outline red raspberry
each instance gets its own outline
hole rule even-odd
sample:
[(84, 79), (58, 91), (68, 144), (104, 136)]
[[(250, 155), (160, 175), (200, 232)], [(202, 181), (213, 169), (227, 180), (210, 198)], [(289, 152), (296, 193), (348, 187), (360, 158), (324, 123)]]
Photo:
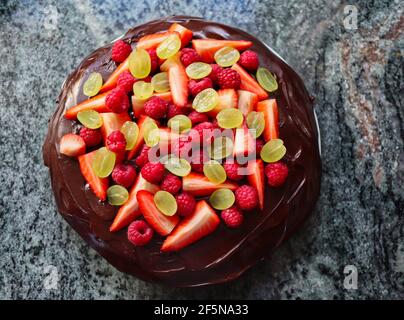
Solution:
[(137, 81), (132, 75), (130, 72), (131, 71), (124, 71), (118, 76), (117, 83), (117, 87), (120, 87), (124, 89), (127, 93), (133, 90), (133, 84)]
[(192, 96), (196, 96), (199, 93), (205, 89), (210, 88), (214, 87), (213, 86), (212, 80), (210, 78), (206, 77), (198, 81), (194, 80), (189, 80), (188, 85), (189, 90)]
[(116, 165), (112, 173), (112, 178), (114, 182), (125, 187), (125, 188), (129, 188), (133, 183), (136, 177), (136, 171), (134, 167), (130, 165), (121, 164), (117, 164), (119, 165)]
[(176, 156), (187, 159), (189, 156), (190, 151), (191, 153), (192, 148), (192, 144), (191, 139), (187, 136), (183, 137), (180, 137), (176, 143), (173, 143), (173, 151), (172, 151)]
[(246, 50), (240, 55), (239, 64), (246, 69), (251, 72), (257, 70), (259, 63), (258, 55), (253, 51), (249, 50)]
[(234, 206), (231, 207), (221, 212), (221, 217), (226, 225), (230, 228), (236, 228), (240, 226), (243, 222), (244, 218), (243, 214)]
[(257, 191), (254, 187), (247, 185), (243, 185), (239, 187), (238, 187), (235, 192), (236, 203), (238, 207), (242, 210), (251, 210), (255, 208), (257, 206), (258, 202), (258, 195)]
[(176, 104), (169, 103), (168, 105), (167, 114), (167, 118), (169, 119), (177, 115), (183, 115), (187, 114), (189, 108), (187, 107), (181, 107), (174, 105)]
[(186, 192), (184, 192), (175, 196), (177, 203), (177, 214), (181, 216), (186, 216), (191, 214), (195, 211), (196, 202), (195, 198), (190, 194)]
[(135, 161), (136, 165), (141, 168), (147, 163), (149, 162), (148, 155), (149, 157), (149, 150), (152, 149), (145, 144), (144, 144), (138, 156)]
[(191, 160), (191, 164), (192, 170), (201, 173), (203, 173), (204, 160), (207, 159), (207, 156), (204, 157), (204, 153), (201, 151), (200, 150), (198, 154), (193, 156), (193, 160)]
[(126, 92), (123, 88), (119, 87), (114, 88), (116, 89), (111, 90), (111, 92), (106, 96), (105, 101), (106, 106), (111, 112), (118, 113), (122, 113), (127, 111), (129, 107), (129, 100)]
[(153, 230), (145, 221), (141, 220), (137, 220), (133, 222), (132, 222), (128, 228), (127, 236), (129, 241), (136, 246), (143, 246), (150, 242), (153, 236), (154, 232)]
[(178, 193), (182, 186), (182, 180), (177, 176), (173, 174), (169, 173), (167, 173), (164, 178), (160, 186), (161, 190), (166, 191), (174, 195)]
[(228, 178), (232, 180), (237, 181), (243, 179), (243, 176), (238, 173), (238, 171), (240, 167), (240, 165), (236, 163), (225, 163), (224, 166), (224, 168), (226, 172)]
[[(159, 59), (158, 57), (155, 49), (149, 49), (147, 50), (146, 50), (149, 54), (151, 61), (151, 69), (150, 73), (154, 73), (159, 67)], [(145, 79), (144, 81), (146, 81)]]
[(130, 54), (132, 50), (131, 45), (128, 44), (122, 40), (118, 40), (113, 44), (111, 56), (112, 60), (119, 63), (123, 62)]
[(200, 113), (196, 111), (192, 111), (188, 116), (192, 123), (192, 125), (196, 125), (196, 124), (209, 121), (209, 120), (208, 116), (204, 113)]
[(102, 136), (100, 130), (96, 129), (91, 129), (84, 127), (80, 129), (80, 133), (79, 134), (83, 139), (84, 140), (87, 147), (92, 147), (97, 145), (101, 143), (102, 139)]
[(227, 68), (218, 72), (217, 77), (218, 75), (218, 83), (221, 89), (238, 89), (241, 83), (241, 79), (240, 76), (237, 71), (234, 70), (229, 68)]
[(106, 145), (108, 149), (114, 152), (119, 153), (124, 152), (126, 147), (126, 141), (125, 137), (119, 130), (115, 130), (109, 134), (106, 141)]
[(278, 187), (282, 186), (285, 182), (287, 178), (288, 174), (288, 169), (287, 165), (281, 162), (274, 162), (276, 163), (271, 163), (266, 166), (265, 169), (265, 173), (267, 177), (267, 182), (269, 186), (274, 187)]
[(144, 110), (146, 114), (147, 115), (154, 119), (160, 119), (166, 116), (167, 111), (168, 107), (168, 103), (164, 100), (159, 97), (155, 96), (152, 96), (144, 105)]
[(213, 123), (209, 122), (203, 122), (198, 124), (190, 131), (190, 135), (192, 139), (192, 140), (197, 141), (197, 136), (199, 136), (199, 143), (201, 144), (205, 142), (205, 143), (209, 143), (213, 141), (214, 137), (214, 135), (213, 130), (217, 128), (215, 126)]
[(159, 184), (162, 180), (164, 176), (165, 170), (164, 165), (159, 162), (148, 162), (142, 167), (141, 172), (142, 175), (144, 179), (151, 183), (155, 184)]
[(185, 48), (181, 50), (181, 56), (180, 58), (182, 63), (185, 67), (191, 64), (192, 63), (201, 61), (201, 57), (199, 55), (194, 49), (189, 48)]
[(209, 78), (212, 80), (213, 84), (218, 84), (218, 74), (223, 68), (217, 64), (211, 64), (212, 70), (210, 74), (209, 73)]
[(260, 154), (260, 153), (265, 143), (262, 139), (257, 139), (256, 142), (256, 153), (258, 159)]

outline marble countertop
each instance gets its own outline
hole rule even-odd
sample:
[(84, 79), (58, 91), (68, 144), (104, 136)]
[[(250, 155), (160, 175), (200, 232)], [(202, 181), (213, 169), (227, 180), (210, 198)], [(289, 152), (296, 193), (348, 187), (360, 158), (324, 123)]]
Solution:
[[(0, 299), (32, 298), (37, 299), (164, 299), (233, 298), (266, 299), (325, 299), (404, 298), (404, 101), (403, 74), (404, 22), (402, 1), (357, 1), (354, 8), (341, 1), (314, 0), (309, 2), (245, 0), (233, 1), (157, 1), (153, 0), (133, 2), (106, 0), (38, 1), (6, 1), (0, 3), (0, 152), (1, 156), (0, 189)], [(173, 14), (194, 15), (236, 26), (257, 36), (271, 46), (302, 75), (310, 92), (314, 95), (322, 141), (323, 174), (321, 195), (312, 217), (295, 236), (281, 247), (271, 259), (261, 262), (239, 279), (231, 283), (200, 289), (184, 289), (166, 288), (143, 282), (117, 271), (85, 244), (56, 211), (47, 168), (43, 164), (41, 150), (49, 119), (56, 107), (55, 101), (65, 77), (94, 49), (114, 39), (132, 26), (163, 16)], [(357, 289), (353, 280), (357, 273)]]

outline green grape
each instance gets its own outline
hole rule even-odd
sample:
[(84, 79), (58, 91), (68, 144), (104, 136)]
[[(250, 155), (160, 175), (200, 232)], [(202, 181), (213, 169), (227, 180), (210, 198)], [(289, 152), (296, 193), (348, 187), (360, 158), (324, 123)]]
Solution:
[(133, 88), (134, 95), (138, 98), (142, 100), (148, 99), (149, 98), (153, 95), (154, 89), (152, 84), (144, 81), (138, 81), (134, 83)]
[(103, 123), (102, 118), (98, 112), (94, 110), (85, 110), (78, 112), (77, 117), (77, 118), (81, 124), (83, 124), (86, 128), (95, 129), (99, 128), (101, 127)]
[(227, 177), (225, 170), (222, 165), (218, 162), (214, 160), (210, 160), (204, 164), (203, 169), (204, 175), (212, 182), (218, 184), (220, 184), (226, 181)]
[(178, 35), (177, 34), (173, 34), (169, 36), (157, 47), (156, 51), (157, 55), (160, 59), (167, 59), (173, 56), (180, 50), (181, 46), (181, 41)]
[(271, 92), (276, 91), (278, 88), (278, 84), (276, 78), (268, 69), (261, 67), (257, 70), (256, 76), (257, 80), (261, 87), (265, 89), (266, 91)]
[(113, 185), (107, 189), (107, 194), (108, 202), (112, 205), (116, 206), (120, 206), (124, 204), (128, 200), (129, 196), (127, 189), (120, 185)]
[(176, 200), (172, 194), (166, 191), (157, 191), (154, 196), (154, 202), (156, 206), (164, 215), (168, 216), (172, 216), (176, 213), (177, 209), (177, 204)]
[(235, 195), (230, 189), (224, 188), (217, 190), (213, 192), (209, 199), (209, 201), (213, 208), (217, 209), (218, 210), (224, 210), (229, 208), (234, 204), (235, 200)]
[(215, 108), (217, 105), (219, 101), (218, 93), (213, 89), (212, 88), (208, 88), (204, 90), (197, 94), (193, 101), (192, 105), (195, 110), (199, 112), (207, 112)]
[(265, 126), (265, 122), (264, 115), (262, 112), (258, 112), (252, 111), (247, 116), (246, 121), (248, 128), (254, 130), (255, 132), (255, 138), (258, 138), (263, 133)]
[(240, 56), (240, 55), (239, 51), (231, 47), (227, 46), (220, 49), (215, 53), (214, 58), (217, 64), (222, 67), (229, 67), (233, 65), (239, 60)]
[(163, 93), (169, 91), (170, 89), (169, 81), (167, 72), (161, 72), (156, 74), (152, 77), (151, 82), (155, 91), (159, 93)]
[(83, 92), (85, 96), (91, 97), (97, 95), (101, 88), (103, 84), (103, 80), (101, 74), (97, 72), (92, 72), (89, 76), (87, 80), (85, 82), (83, 86)]
[(216, 160), (225, 158), (232, 154), (233, 150), (233, 141), (228, 137), (224, 136), (220, 136), (220, 137), (215, 138), (213, 142), (208, 150), (209, 157)]
[(140, 48), (136, 48), (138, 49), (133, 50), (129, 57), (129, 69), (132, 75), (137, 79), (142, 79), (146, 77), (150, 74), (151, 70), (151, 60), (149, 54), (146, 50)]
[(92, 168), (96, 176), (100, 177), (101, 178), (105, 178), (109, 176), (112, 172), (114, 168), (116, 159), (116, 154), (105, 147), (102, 147), (96, 151), (92, 162)]
[(222, 110), (217, 114), (216, 118), (218, 122), (218, 124), (221, 128), (228, 129), (237, 128), (241, 126), (243, 122), (243, 115), (241, 111), (235, 108), (228, 108)]
[(181, 133), (187, 131), (192, 128), (192, 123), (190, 119), (187, 116), (183, 115), (177, 115), (169, 119), (168, 124), (167, 122), (168, 127), (170, 127), (172, 131)]
[(178, 176), (183, 177), (187, 176), (190, 172), (191, 171), (191, 167), (190, 163), (186, 160), (182, 158), (179, 158), (174, 156), (170, 156), (167, 160), (163, 160), (166, 162), (161, 162), (165, 164), (165, 168), (173, 174)]
[(190, 79), (201, 79), (207, 76), (211, 73), (212, 69), (211, 65), (206, 63), (200, 62), (194, 62), (196, 63), (192, 63), (186, 67), (186, 73)]
[(126, 139), (126, 150), (131, 150), (135, 145), (138, 139), (139, 134), (139, 130), (138, 125), (134, 122), (130, 121), (126, 121), (122, 126), (120, 130), (124, 135)]
[(159, 129), (157, 125), (153, 120), (149, 119), (147, 120), (146, 120), (143, 126), (144, 130), (144, 140), (147, 146), (152, 147), (158, 144), (160, 140), (160, 134)]
[(269, 141), (263, 146), (263, 147), (260, 153), (261, 158), (266, 162), (270, 163), (280, 161), (286, 153), (286, 149), (281, 139), (273, 139)]

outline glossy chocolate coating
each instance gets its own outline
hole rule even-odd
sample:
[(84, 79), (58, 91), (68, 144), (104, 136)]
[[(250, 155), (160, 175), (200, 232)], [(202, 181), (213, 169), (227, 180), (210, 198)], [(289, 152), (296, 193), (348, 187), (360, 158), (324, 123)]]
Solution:
[(280, 116), (280, 136), (284, 141), (287, 151), (284, 161), (289, 165), (289, 176), (286, 184), (280, 189), (266, 188), (264, 211), (249, 212), (242, 227), (236, 230), (230, 230), (222, 223), (214, 233), (178, 252), (170, 253), (160, 253), (159, 249), (164, 238), (155, 235), (151, 243), (144, 247), (137, 248), (128, 242), (125, 229), (115, 233), (109, 232), (109, 227), (117, 210), (105, 202), (101, 204), (89, 188), (80, 172), (77, 160), (66, 157), (59, 153), (59, 142), (62, 136), (74, 130), (75, 123), (62, 117), (65, 111), (86, 98), (82, 93), (83, 80), (93, 71), (101, 72), (105, 81), (116, 66), (110, 59), (111, 44), (97, 50), (87, 57), (67, 79), (63, 86), (58, 102), (58, 107), (50, 121), (48, 133), (43, 148), (44, 163), (49, 167), (53, 189), (59, 211), (66, 220), (88, 243), (114, 266), (118, 269), (145, 280), (175, 286), (194, 286), (225, 282), (236, 278), (259, 260), (267, 256), (296, 230), (312, 211), (319, 194), (321, 170), (317, 131), (312, 102), (301, 78), (281, 59), (259, 40), (245, 32), (235, 28), (193, 17), (176, 16), (153, 21), (129, 30), (122, 38), (135, 42), (143, 35), (166, 30), (172, 23), (177, 22), (192, 30), (195, 38), (209, 38), (243, 40), (249, 40), (253, 42), (252, 50), (258, 53), (261, 64), (276, 74), (280, 88), (271, 96), (277, 99)]

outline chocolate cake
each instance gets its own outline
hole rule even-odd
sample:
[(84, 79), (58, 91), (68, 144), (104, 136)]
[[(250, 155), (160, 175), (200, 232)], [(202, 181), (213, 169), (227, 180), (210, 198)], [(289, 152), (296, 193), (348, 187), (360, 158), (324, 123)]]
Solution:
[[(287, 166), (287, 177), (280, 187), (272, 187), (265, 182), (262, 210), (258, 207), (243, 214), (243, 220), (237, 221), (237, 228), (232, 228), (228, 219), (218, 210), (209, 209), (209, 214), (214, 216), (214, 228), (193, 242), (189, 241), (181, 247), (167, 249), (167, 244), (162, 246), (171, 230), (164, 233), (155, 228), (153, 237), (143, 244), (128, 240), (128, 224), (134, 220), (152, 222), (145, 215), (149, 215), (146, 205), (140, 207), (140, 214), (126, 222), (125, 227), (111, 232), (111, 225), (120, 208), (100, 200), (82, 173), (81, 164), (75, 156), (67, 157), (60, 142), (64, 136), (73, 133), (76, 137), (82, 126), (76, 119), (68, 119), (64, 113), (89, 98), (83, 92), (83, 85), (92, 72), (100, 73), (105, 84), (120, 64), (111, 59), (112, 43), (98, 49), (89, 55), (66, 79), (59, 97), (56, 111), (50, 120), (48, 133), (43, 146), (44, 164), (49, 167), (53, 191), (59, 212), (87, 243), (119, 270), (145, 280), (172, 286), (199, 286), (230, 281), (238, 277), (258, 261), (269, 255), (298, 229), (312, 211), (319, 194), (321, 171), (317, 129), (312, 100), (305, 87), (303, 81), (290, 66), (266, 45), (253, 36), (241, 30), (218, 23), (188, 16), (174, 16), (153, 21), (130, 29), (121, 39), (135, 49), (139, 39), (145, 36), (165, 32), (175, 23), (192, 31), (192, 40), (205, 39), (232, 40), (250, 42), (249, 50), (258, 54), (259, 66), (267, 69), (276, 76), (278, 88), (268, 93), (268, 99), (276, 102), (279, 115), (276, 132), (286, 148), (286, 153), (280, 162)], [(207, 195), (194, 193), (197, 200), (209, 207)], [(127, 162), (135, 168), (139, 169), (134, 161), (140, 151), (136, 151)], [(176, 217), (174, 224), (180, 224), (186, 218)], [(132, 112), (128, 112), (129, 119), (137, 119)], [(87, 152), (98, 149), (87, 145)], [(96, 109), (101, 114), (106, 111), (103, 107)], [(176, 215), (168, 214), (171, 223)], [(83, 154), (84, 150), (76, 151), (76, 155)], [(265, 144), (272, 139), (265, 136)], [(187, 42), (185, 46), (191, 48), (191, 42)], [(160, 64), (165, 60), (160, 58)], [(230, 181), (229, 186), (235, 185)]]

